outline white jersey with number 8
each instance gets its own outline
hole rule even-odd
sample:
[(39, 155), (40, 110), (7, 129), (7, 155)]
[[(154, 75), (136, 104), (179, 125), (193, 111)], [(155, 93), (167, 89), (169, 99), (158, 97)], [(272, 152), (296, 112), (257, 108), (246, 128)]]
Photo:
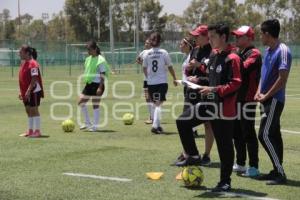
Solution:
[(147, 84), (150, 85), (155, 85), (165, 83), (167, 83), (167, 67), (171, 67), (172, 65), (170, 57), (167, 51), (163, 49), (157, 48), (152, 48), (146, 52), (146, 55), (144, 56), (143, 65), (144, 68), (147, 68)]

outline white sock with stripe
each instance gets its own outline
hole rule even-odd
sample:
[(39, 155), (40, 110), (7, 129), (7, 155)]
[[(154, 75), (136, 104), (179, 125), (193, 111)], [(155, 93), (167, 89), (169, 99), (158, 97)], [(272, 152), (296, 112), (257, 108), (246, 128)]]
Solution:
[(151, 102), (147, 102), (147, 105), (150, 116), (151, 120), (154, 118), (151, 116), (153, 116), (152, 113), (152, 103)]
[(93, 109), (94, 115), (94, 126), (96, 129), (99, 123), (100, 117), (100, 108), (96, 108), (98, 109)]
[(33, 130), (33, 126), (34, 122), (33, 117), (28, 117), (28, 128), (29, 130)]
[(155, 109), (156, 107), (154, 103), (150, 103), (151, 113), (150, 111), (151, 116), (151, 118), (154, 122), (154, 115)]
[(160, 106), (159, 106), (155, 108), (153, 122), (153, 128), (157, 128), (160, 127), (160, 120), (161, 110)]
[(35, 116), (34, 118), (33, 116), (33, 122), (35, 131), (36, 130), (40, 130), (40, 116)]
[(91, 124), (90, 118), (89, 115), (88, 110), (86, 105), (82, 105), (81, 108), (81, 110), (84, 116), (85, 120), (85, 122), (86, 126), (90, 126)]

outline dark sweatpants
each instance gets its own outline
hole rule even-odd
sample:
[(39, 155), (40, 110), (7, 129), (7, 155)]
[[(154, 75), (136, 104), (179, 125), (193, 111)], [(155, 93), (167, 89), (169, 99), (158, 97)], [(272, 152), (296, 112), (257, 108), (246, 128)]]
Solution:
[(256, 103), (252, 103), (248, 105), (245, 106), (245, 103), (241, 103), (239, 108), (241, 112), (241, 118), (235, 120), (234, 129), (234, 143), (236, 151), (236, 163), (241, 166), (245, 166), (246, 162), (247, 152), (248, 152), (249, 161), (249, 165), (250, 167), (254, 167), (258, 169), (258, 164), (259, 160), (258, 155), (258, 140), (256, 135), (255, 126), (255, 117)]
[(284, 175), (284, 170), (282, 165), (283, 161), (283, 143), (280, 128), (280, 117), (284, 107), (284, 104), (280, 102), (276, 99), (272, 98), (263, 103), (262, 112), (262, 117), (260, 125), (259, 134), (259, 139), (264, 148), (268, 154), (272, 162), (274, 170), (278, 173), (282, 175)]
[(193, 136), (193, 132), (192, 128), (205, 122), (210, 120), (215, 138), (221, 163), (221, 167), (220, 182), (225, 183), (230, 183), (231, 181), (230, 177), (232, 173), (232, 168), (234, 160), (233, 136), (234, 126), (234, 121), (230, 120), (218, 119), (210, 117), (207, 113), (208, 107), (202, 104), (198, 104), (186, 110), (182, 113), (176, 121), (177, 126), (184, 151), (190, 156), (199, 155), (199, 153)]

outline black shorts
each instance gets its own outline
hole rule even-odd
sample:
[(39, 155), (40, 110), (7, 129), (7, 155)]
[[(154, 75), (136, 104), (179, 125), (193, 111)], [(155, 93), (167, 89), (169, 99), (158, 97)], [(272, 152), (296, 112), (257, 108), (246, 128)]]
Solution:
[(149, 87), (148, 86), (147, 81), (144, 80), (143, 85), (144, 90), (145, 89)]
[(86, 95), (87, 96), (96, 96), (97, 89), (99, 88), (100, 83), (95, 83), (93, 82), (89, 84), (86, 84), (85, 88), (83, 89), (82, 94)]
[(36, 107), (40, 105), (40, 100), (42, 96), (42, 91), (38, 91), (40, 92), (32, 93), (31, 92), (30, 99), (28, 100), (23, 100), (23, 103), (25, 107), (29, 106), (30, 107)]
[(150, 99), (154, 102), (157, 101), (166, 101), (166, 96), (168, 89), (168, 85), (167, 83), (163, 83), (163, 84), (152, 85), (148, 85), (148, 91)]

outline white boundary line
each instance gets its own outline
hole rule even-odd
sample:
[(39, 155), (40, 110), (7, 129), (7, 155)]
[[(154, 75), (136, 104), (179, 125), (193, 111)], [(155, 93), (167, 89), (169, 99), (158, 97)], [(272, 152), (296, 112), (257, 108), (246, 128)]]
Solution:
[[(300, 135), (300, 132), (296, 131), (287, 130), (283, 129), (281, 129), (281, 132), (286, 133), (297, 135)], [(259, 126), (255, 126), (256, 129), (259, 129)]]
[(89, 178), (95, 179), (108, 180), (112, 181), (125, 182), (129, 182), (133, 180), (131, 179), (124, 178), (114, 177), (98, 176), (94, 175), (90, 175), (78, 173), (63, 173), (63, 175), (72, 176), (78, 177)]
[(286, 95), (286, 97), (291, 97), (300, 96), (300, 94), (290, 94)]
[(221, 196), (228, 197), (242, 197), (250, 199), (259, 200), (278, 200), (278, 199), (266, 197), (259, 197), (245, 194), (241, 193), (227, 192), (220, 192), (218, 193), (223, 195)]

